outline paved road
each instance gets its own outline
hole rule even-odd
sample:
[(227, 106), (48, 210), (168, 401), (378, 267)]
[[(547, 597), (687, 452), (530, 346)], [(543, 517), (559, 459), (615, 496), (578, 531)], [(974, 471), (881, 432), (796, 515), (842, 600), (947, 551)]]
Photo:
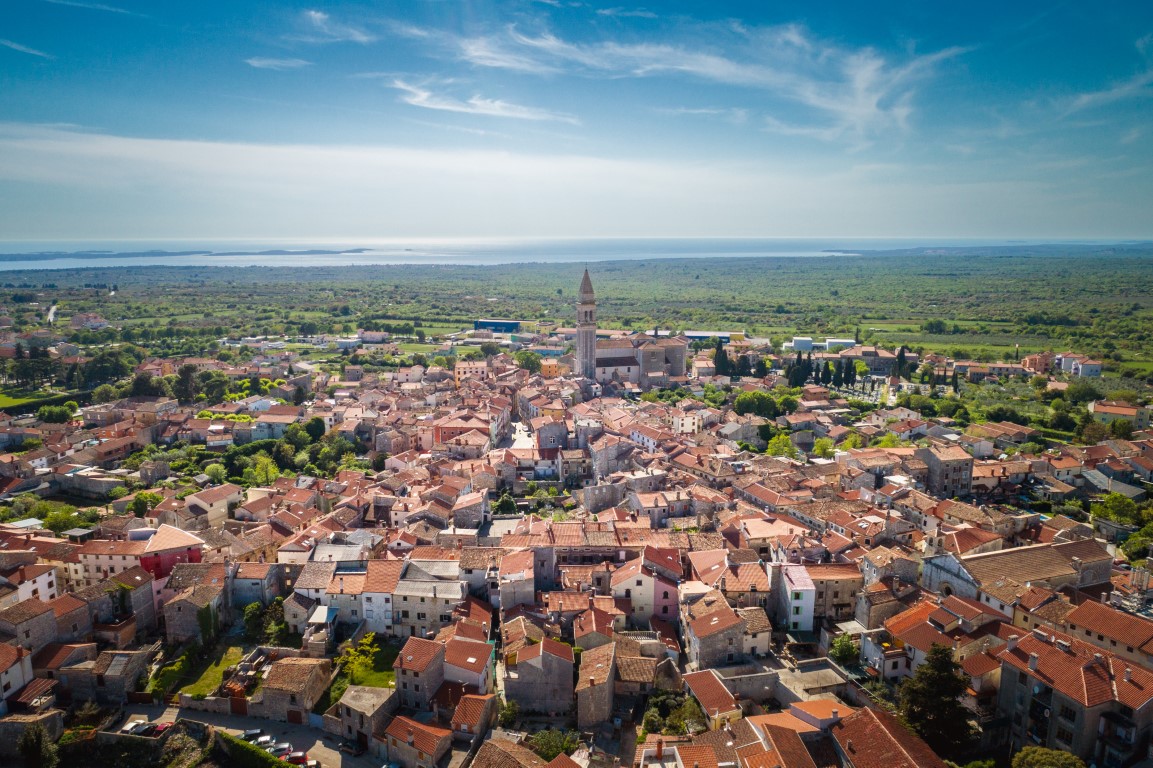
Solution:
[(367, 753), (358, 757), (338, 752), (339, 740), (330, 734), (307, 726), (295, 725), (264, 719), (219, 714), (175, 707), (129, 705), (125, 710), (127, 718), (120, 722), (127, 722), (137, 716), (160, 722), (170, 722), (182, 717), (186, 719), (209, 723), (234, 735), (238, 735), (248, 729), (261, 728), (277, 740), (290, 742), (295, 749), (306, 751), (310, 758), (318, 760), (323, 768), (379, 768), (384, 761)]

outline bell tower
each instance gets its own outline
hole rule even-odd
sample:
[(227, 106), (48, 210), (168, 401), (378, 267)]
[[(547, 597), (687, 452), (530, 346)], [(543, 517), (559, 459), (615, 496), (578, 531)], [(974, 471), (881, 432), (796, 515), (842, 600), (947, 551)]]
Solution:
[(585, 269), (579, 292), (576, 306), (577, 316), (577, 342), (576, 355), (578, 374), (589, 379), (595, 378), (596, 360), (596, 303), (595, 296), (588, 270)]

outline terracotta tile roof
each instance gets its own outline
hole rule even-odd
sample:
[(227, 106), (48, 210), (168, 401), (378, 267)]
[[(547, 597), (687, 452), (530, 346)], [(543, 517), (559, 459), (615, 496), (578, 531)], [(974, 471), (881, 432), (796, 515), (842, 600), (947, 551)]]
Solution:
[(328, 659), (290, 658), (279, 659), (271, 665), (264, 683), (264, 690), (275, 690), (298, 694), (302, 692), (307, 684), (314, 674), (327, 675), (332, 663)]
[(503, 738), (491, 738), (483, 744), (473, 760), (472, 768), (546, 768), (547, 762), (527, 748)]
[(0, 612), (0, 621), (18, 625), (35, 618), (46, 613), (53, 613), (53, 609), (50, 605), (35, 598), (29, 598)]
[(735, 611), (746, 623), (745, 633), (753, 633), (768, 632), (772, 629), (770, 621), (764, 609), (758, 606), (739, 608)]
[(19, 646), (15, 646), (6, 644), (0, 644), (0, 672), (5, 672), (17, 663), (21, 658), (27, 654), (26, 650)]
[(740, 626), (743, 620), (731, 609), (726, 606), (725, 607), (703, 616), (690, 622), (690, 627), (694, 635), (698, 638), (708, 637)]
[(617, 676), (622, 682), (641, 683), (651, 684), (654, 679), (658, 660), (654, 658), (628, 656), (630, 657), (617, 657)]
[(735, 699), (732, 694), (724, 685), (714, 670), (708, 669), (697, 672), (685, 674), (683, 680), (706, 714), (713, 716), (733, 711), (739, 708)]
[(144, 551), (148, 553), (180, 549), (200, 547), (204, 546), (204, 540), (188, 532), (164, 523), (157, 530), (146, 542)]
[(425, 671), (438, 657), (443, 661), (445, 647), (441, 644), (432, 640), (416, 637), (409, 637), (402, 648), (393, 665), (395, 670), (405, 669), (420, 672)]
[(527, 661), (546, 653), (565, 660), (571, 663), (576, 663), (572, 647), (546, 637), (541, 642), (522, 648), (517, 655), (517, 662)]
[(363, 592), (370, 593), (381, 593), (390, 594), (394, 592), (401, 576), (405, 562), (400, 560), (368, 560), (363, 586)]
[(451, 639), (444, 645), (445, 651), (444, 662), (458, 668), (465, 669), (475, 673), (482, 673), (487, 666), (492, 656), (492, 647), (485, 643), (479, 643), (467, 640)]
[(946, 764), (918, 737), (899, 723), (896, 718), (880, 710), (866, 708), (859, 710), (844, 718), (831, 727), (830, 731), (855, 768), (946, 768)]
[(460, 725), (468, 725), (470, 731), (474, 731), (480, 725), (486, 708), (495, 697), (495, 694), (469, 694), (462, 697), (455, 708), (452, 718), (452, 724), (455, 731)]
[(1107, 639), (1116, 640), (1119, 644), (1140, 649), (1146, 653), (1153, 653), (1153, 622), (1094, 601), (1087, 601), (1076, 607), (1064, 617), (1070, 634), (1075, 637), (1084, 632), (1103, 635)]
[(773, 749), (768, 754), (768, 760), (759, 764), (764, 768), (771, 768), (775, 764), (779, 764), (783, 768), (816, 768), (816, 764), (806, 748), (798, 733), (790, 729), (768, 724), (764, 729), (766, 738), (770, 743)]
[(64, 616), (76, 610), (82, 609), (86, 609), (88, 604), (69, 593), (60, 596), (48, 602), (57, 618)]
[(392, 721), (386, 730), (386, 735), (403, 743), (408, 743), (410, 739), (414, 747), (427, 755), (435, 755), (444, 740), (452, 738), (452, 731), (424, 724), (399, 714)]
[(616, 651), (616, 643), (609, 643), (586, 651), (582, 652), (577, 685), (574, 690), (581, 691), (594, 686), (611, 682)]
[[(1095, 707), (1113, 700), (1137, 710), (1153, 699), (1153, 672), (1061, 633), (1053, 632), (1052, 637), (1068, 644), (1063, 646), (1040, 639), (1036, 634), (1030, 633), (1021, 638), (1014, 649), (1003, 648), (998, 655), (1002, 662), (1033, 677), (1087, 707)], [(1037, 654), (1037, 667), (1034, 671), (1029, 666), (1031, 654)]]

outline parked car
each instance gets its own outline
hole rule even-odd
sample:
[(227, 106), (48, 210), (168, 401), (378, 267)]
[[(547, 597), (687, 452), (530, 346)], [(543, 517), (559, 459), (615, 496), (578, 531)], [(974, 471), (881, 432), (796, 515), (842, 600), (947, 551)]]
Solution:
[(259, 735), (251, 742), (255, 745), (262, 748), (267, 748), (273, 746), (275, 742), (273, 735)]
[(307, 753), (303, 751), (295, 751), (290, 754), (282, 758), (290, 764), (299, 765), (307, 765), (309, 759)]
[(278, 743), (266, 749), (266, 751), (275, 757), (282, 758), (288, 755), (294, 751), (292, 745), (289, 743)]
[(154, 735), (158, 736), (166, 731), (175, 724), (172, 722), (164, 722), (156, 724), (156, 728), (154, 732)]
[(132, 735), (135, 735), (147, 737), (151, 737), (156, 735), (158, 724), (154, 723), (145, 723), (144, 725), (132, 731)]
[(319, 761), (315, 759), (310, 759), (304, 764), (304, 768), (321, 768), (321, 765)]
[[(263, 729), (259, 728), (244, 731), (240, 736), (241, 739), (245, 741), (254, 742), (260, 737), (264, 735)], [(271, 735), (268, 738), (271, 743)]]
[(136, 731), (144, 726), (148, 725), (148, 721), (143, 719), (134, 719), (125, 724), (120, 730), (120, 734), (134, 734)]
[(343, 742), (339, 748), (340, 751), (354, 756), (361, 756), (366, 750), (366, 748), (358, 743), (352, 742)]

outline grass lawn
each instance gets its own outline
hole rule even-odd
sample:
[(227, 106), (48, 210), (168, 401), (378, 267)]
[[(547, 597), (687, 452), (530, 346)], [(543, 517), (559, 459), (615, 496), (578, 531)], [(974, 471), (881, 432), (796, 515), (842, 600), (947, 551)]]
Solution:
[(48, 398), (61, 393), (51, 393), (38, 391), (26, 393), (16, 393), (21, 396), (14, 397), (6, 394), (0, 394), (0, 408), (15, 406)]
[(181, 688), (179, 692), (191, 695), (201, 695), (208, 696), (213, 694), (222, 682), (225, 670), (229, 667), (237, 664), (243, 656), (243, 649), (239, 646), (217, 646), (211, 656), (204, 662), (205, 666), (200, 666), (192, 672), (198, 676), (194, 681)]
[[(399, 649), (396, 645), (384, 644), (375, 656), (372, 670), (362, 674), (355, 684), (371, 687), (395, 687), (395, 675), (392, 666), (399, 653)], [(350, 683), (347, 673), (342, 670), (334, 679), (332, 684), (324, 693), (313, 708), (313, 713), (322, 714), (333, 704), (339, 701)]]
[(402, 353), (409, 354), (418, 353), (428, 355), (441, 348), (442, 345), (412, 343), (400, 343), (398, 346)]

